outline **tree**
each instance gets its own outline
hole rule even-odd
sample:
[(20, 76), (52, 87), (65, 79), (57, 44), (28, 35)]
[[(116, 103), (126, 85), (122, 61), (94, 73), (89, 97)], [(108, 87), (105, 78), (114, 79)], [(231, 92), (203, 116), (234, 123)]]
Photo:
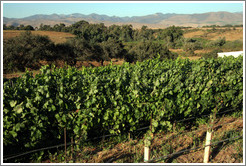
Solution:
[(104, 41), (98, 45), (102, 48), (101, 49), (102, 54), (94, 54), (96, 55), (95, 60), (100, 61), (102, 66), (104, 61), (109, 61), (113, 58), (123, 58), (126, 53), (126, 49), (125, 51), (124, 46), (121, 41), (114, 39), (110, 39), (106, 41)]
[(147, 26), (141, 26), (143, 27), (139, 30), (135, 30), (134, 33), (134, 40), (137, 41), (152, 40), (154, 39), (154, 31), (151, 29), (147, 29)]
[(116, 24), (109, 26), (108, 28), (108, 32), (109, 38), (113, 38), (117, 40), (119, 40), (121, 29), (120, 31), (121, 27), (118, 25), (114, 25)]
[(117, 40), (112, 38), (107, 40), (100, 43), (92, 40), (89, 43), (87, 40), (80, 38), (75, 38), (68, 41), (68, 42), (73, 48), (74, 53), (78, 60), (90, 60), (100, 62), (103, 67), (104, 61), (108, 61), (112, 59), (113, 58), (123, 58), (126, 53), (126, 51), (124, 48), (124, 46), (121, 41)]
[(54, 29), (49, 25), (43, 25), (41, 22), (39, 30), (48, 31), (52, 31)]
[(132, 25), (122, 25), (121, 27), (120, 34), (120, 38), (119, 39), (126, 42), (129, 42), (133, 40), (133, 31), (134, 33)]
[(94, 51), (92, 46), (89, 42), (82, 38), (74, 38), (67, 41), (67, 43), (68, 45), (73, 48), (73, 52), (75, 57), (79, 60), (87, 60), (91, 59), (92, 55), (93, 55), (93, 51)]
[(4, 71), (14, 71), (18, 70), (21, 71), (25, 71), (25, 68), (38, 69), (41, 64), (40, 65), (40, 60), (53, 61), (54, 59), (54, 44), (47, 36), (33, 35), (32, 35), (30, 31), (26, 31), (26, 32), (20, 34), (20, 36), (15, 37), (5, 41), (3, 44), (3, 53), (4, 67)]
[(178, 56), (175, 54), (174, 54), (168, 50), (168, 48), (161, 44), (156, 42), (154, 42), (151, 40), (148, 41), (140, 42), (136, 45), (132, 47), (129, 51), (129, 54), (127, 58), (129, 62), (130, 59), (132, 61), (130, 62), (139, 61), (143, 61), (147, 59), (157, 58), (159, 56), (160, 59), (174, 59)]
[(18, 28), (20, 29), (18, 30), (24, 30), (24, 27), (26, 27), (22, 24), (20, 24)]
[(30, 25), (28, 25), (24, 27), (23, 30), (30, 30), (28, 31), (33, 30), (35, 29)]
[(171, 43), (171, 47), (174, 47), (175, 46), (175, 42), (179, 39), (183, 37), (183, 30), (179, 27), (178, 27), (173, 26), (169, 27), (165, 29), (164, 30), (161, 35), (161, 37), (163, 40), (167, 40), (166, 41)]
[(7, 30), (7, 25), (5, 24), (3, 24), (3, 30)]
[(77, 61), (77, 57), (75, 53), (74, 52), (73, 46), (68, 43), (60, 43), (62, 44), (57, 44), (55, 47), (55, 58), (53, 59), (57, 60), (61, 60), (65, 62), (69, 65), (71, 66), (75, 66)]

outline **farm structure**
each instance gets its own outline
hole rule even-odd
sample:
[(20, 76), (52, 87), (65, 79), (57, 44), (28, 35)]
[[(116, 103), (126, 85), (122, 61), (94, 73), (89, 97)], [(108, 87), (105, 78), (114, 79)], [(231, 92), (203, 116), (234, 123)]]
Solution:
[(217, 53), (218, 57), (230, 56), (237, 57), (243, 55), (243, 51), (238, 51), (234, 52), (225, 52)]

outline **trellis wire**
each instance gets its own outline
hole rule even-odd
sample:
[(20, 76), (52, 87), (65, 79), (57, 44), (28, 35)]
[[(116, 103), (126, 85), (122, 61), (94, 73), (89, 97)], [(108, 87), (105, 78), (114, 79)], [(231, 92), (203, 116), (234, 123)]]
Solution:
[[(43, 151), (43, 150), (47, 150), (51, 149), (65, 146), (65, 142), (64, 144), (61, 144), (47, 147), (34, 150), (33, 150), (26, 152), (17, 154), (13, 154), (5, 156), (4, 156), (5, 158), (3, 159), (4, 161), (15, 158), (29, 154), (36, 152)], [(96, 137), (89, 139), (85, 140), (85, 142), (89, 142), (88, 141), (97, 139), (101, 138), (105, 137), (103, 138), (114, 136), (118, 136), (114, 134), (110, 134), (108, 135), (107, 135)], [(201, 115), (200, 117), (193, 117), (177, 121), (175, 122), (181, 122), (181, 121), (183, 122), (191, 119), (209, 116), (211, 115), (209, 114), (205, 115)], [(145, 126), (147, 127), (143, 127), (135, 130), (136, 131), (140, 131), (144, 130), (149, 129), (149, 126)], [(220, 114), (234, 110), (235, 109), (230, 109), (225, 111), (215, 114)], [(201, 130), (203, 129), (199, 129), (199, 130), (190, 131), (192, 132), (196, 131), (196, 132)], [(177, 134), (179, 135), (181, 134), (185, 131), (182, 131)], [(70, 145), (73, 143), (69, 142), (71, 143), (67, 143), (66, 145)], [(229, 123), (223, 123), (225, 124), (220, 124), (222, 125), (227, 124)], [(73, 145), (76, 145), (74, 142)], [(10, 156), (12, 157), (9, 157)]]

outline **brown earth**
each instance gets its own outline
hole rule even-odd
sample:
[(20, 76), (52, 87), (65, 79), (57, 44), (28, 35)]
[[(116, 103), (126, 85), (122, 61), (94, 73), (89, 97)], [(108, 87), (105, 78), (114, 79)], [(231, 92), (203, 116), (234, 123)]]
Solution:
[[(228, 28), (224, 28), (218, 27), (220, 28), (215, 28), (218, 29), (225, 30), (225, 32), (220, 32), (220, 31), (213, 33), (209, 33), (205, 31), (208, 29), (213, 29), (211, 28), (190, 28), (191, 30), (195, 29), (196, 31), (184, 33), (184, 37), (187, 38), (191, 38), (195, 37), (198, 38), (202, 38), (211, 40), (215, 40), (219, 38), (220, 37), (225, 37), (227, 41), (239, 40), (243, 40), (243, 28), (241, 27), (237, 27), (234, 31), (231, 27), (231, 30), (228, 30)], [(56, 43), (62, 43), (66, 41), (67, 39), (75, 37), (73, 36), (75, 35), (68, 33), (63, 32), (45, 31), (32, 31), (33, 34), (41, 35), (45, 35), (49, 36), (52, 41)], [(15, 30), (4, 30), (3, 33), (3, 40), (8, 39), (17, 36), (22, 32), (24, 32), (25, 31)], [(200, 58), (201, 58), (202, 54), (210, 52), (212, 50), (196, 50), (195, 52), (194, 50), (195, 56), (182, 56), (182, 58), (188, 58), (191, 60), (196, 60)], [(88, 66), (92, 66), (96, 67), (102, 65), (98, 62), (94, 61), (89, 61), (85, 62), (78, 62), (76, 65), (77, 69), (83, 66), (90, 67)], [(4, 77), (7, 78), (17, 77), (24, 73), (14, 73), (12, 74), (4, 74)], [(180, 55), (184, 55), (187, 53), (182, 49), (170, 49), (170, 51), (178, 53)], [(123, 60), (119, 60), (113, 59), (113, 64), (120, 65), (125, 61)], [(64, 62), (58, 62), (57, 66), (63, 66)], [(110, 62), (104, 62), (105, 66), (106, 65), (110, 64)]]
[(243, 40), (243, 28), (241, 27), (237, 27), (234, 31), (232, 28), (229, 30), (226, 28), (215, 28), (223, 31), (209, 32), (205, 31), (212, 28), (202, 28), (196, 30), (198, 31), (184, 33), (184, 37), (187, 38), (202, 38), (210, 40), (216, 40), (216, 39), (225, 37), (226, 41)]
[[(154, 161), (160, 163), (203, 163), (204, 150), (203, 148), (199, 148), (195, 150), (188, 150), (190, 149), (194, 149), (198, 147), (203, 147), (206, 136), (207, 129), (207, 125), (201, 125), (196, 128), (179, 132), (168, 133), (162, 132), (154, 134), (150, 149), (151, 149), (150, 158), (153, 159), (168, 155), (174, 153), (178, 153), (175, 155), (171, 155), (164, 160)], [(101, 143), (96, 146), (90, 146), (82, 148), (75, 158), (76, 163), (131, 163), (135, 162), (139, 163), (143, 163), (144, 150), (143, 135), (139, 138), (135, 139), (131, 139), (131, 138), (109, 147)], [(230, 142), (226, 141), (211, 146), (209, 163), (243, 163), (243, 152), (242, 141), (240, 144), (240, 140)], [(227, 117), (223, 117), (214, 124), (212, 136), (212, 143), (227, 139), (229, 137), (237, 137), (235, 136), (228, 136), (228, 133), (236, 133), (242, 136), (243, 122), (242, 118)], [(60, 162), (56, 159), (54, 159), (43, 161), (47, 163), (54, 162)]]
[[(67, 41), (67, 39), (75, 37), (75, 35), (68, 33), (62, 32), (46, 31), (31, 31), (32, 34), (37, 35), (41, 35), (48, 36), (51, 40), (52, 41), (57, 44), (58, 43), (63, 43)], [(4, 30), (3, 33), (3, 40), (4, 40), (15, 37), (20, 35), (20, 33), (26, 32), (23, 30)]]

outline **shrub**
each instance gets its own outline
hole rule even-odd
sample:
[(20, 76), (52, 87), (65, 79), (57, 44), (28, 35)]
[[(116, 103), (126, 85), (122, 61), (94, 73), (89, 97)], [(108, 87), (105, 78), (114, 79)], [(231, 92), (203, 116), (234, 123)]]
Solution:
[(184, 42), (183, 46), (183, 50), (188, 51), (193, 51), (194, 52), (196, 50), (202, 49), (203, 48), (201, 42), (195, 39), (189, 38), (191, 39), (185, 39)]
[(17, 71), (25, 71), (25, 68), (37, 69), (40, 65), (40, 60), (45, 60), (50, 61), (54, 60), (54, 49), (55, 45), (54, 44), (47, 36), (33, 35), (32, 35), (30, 31), (26, 31), (26, 32), (19, 34), (21, 35), (3, 42), (3, 55), (4, 73), (8, 72)]
[(208, 58), (216, 58), (219, 56), (216, 54), (223, 51), (220, 49), (213, 49), (215, 50), (210, 51), (212, 52), (206, 53), (202, 56), (207, 59)]
[(222, 50), (234, 51), (243, 50), (243, 41), (237, 40), (233, 41), (228, 41), (224, 44), (222, 48), (224, 49)]
[[(146, 42), (141, 42), (137, 44), (138, 45), (132, 47), (129, 51), (131, 61), (143, 61), (147, 59), (150, 59), (155, 58), (158, 56), (160, 56), (160, 59), (173, 59), (177, 58), (177, 54), (175, 54), (169, 51), (168, 47), (163, 45), (162, 44), (151, 41), (144, 41)], [(128, 58), (129, 60), (129, 56), (128, 54)]]
[(221, 38), (218, 38), (217, 40), (209, 42), (208, 45), (209, 49), (210, 48), (222, 47), (226, 42), (226, 41), (225, 37)]

